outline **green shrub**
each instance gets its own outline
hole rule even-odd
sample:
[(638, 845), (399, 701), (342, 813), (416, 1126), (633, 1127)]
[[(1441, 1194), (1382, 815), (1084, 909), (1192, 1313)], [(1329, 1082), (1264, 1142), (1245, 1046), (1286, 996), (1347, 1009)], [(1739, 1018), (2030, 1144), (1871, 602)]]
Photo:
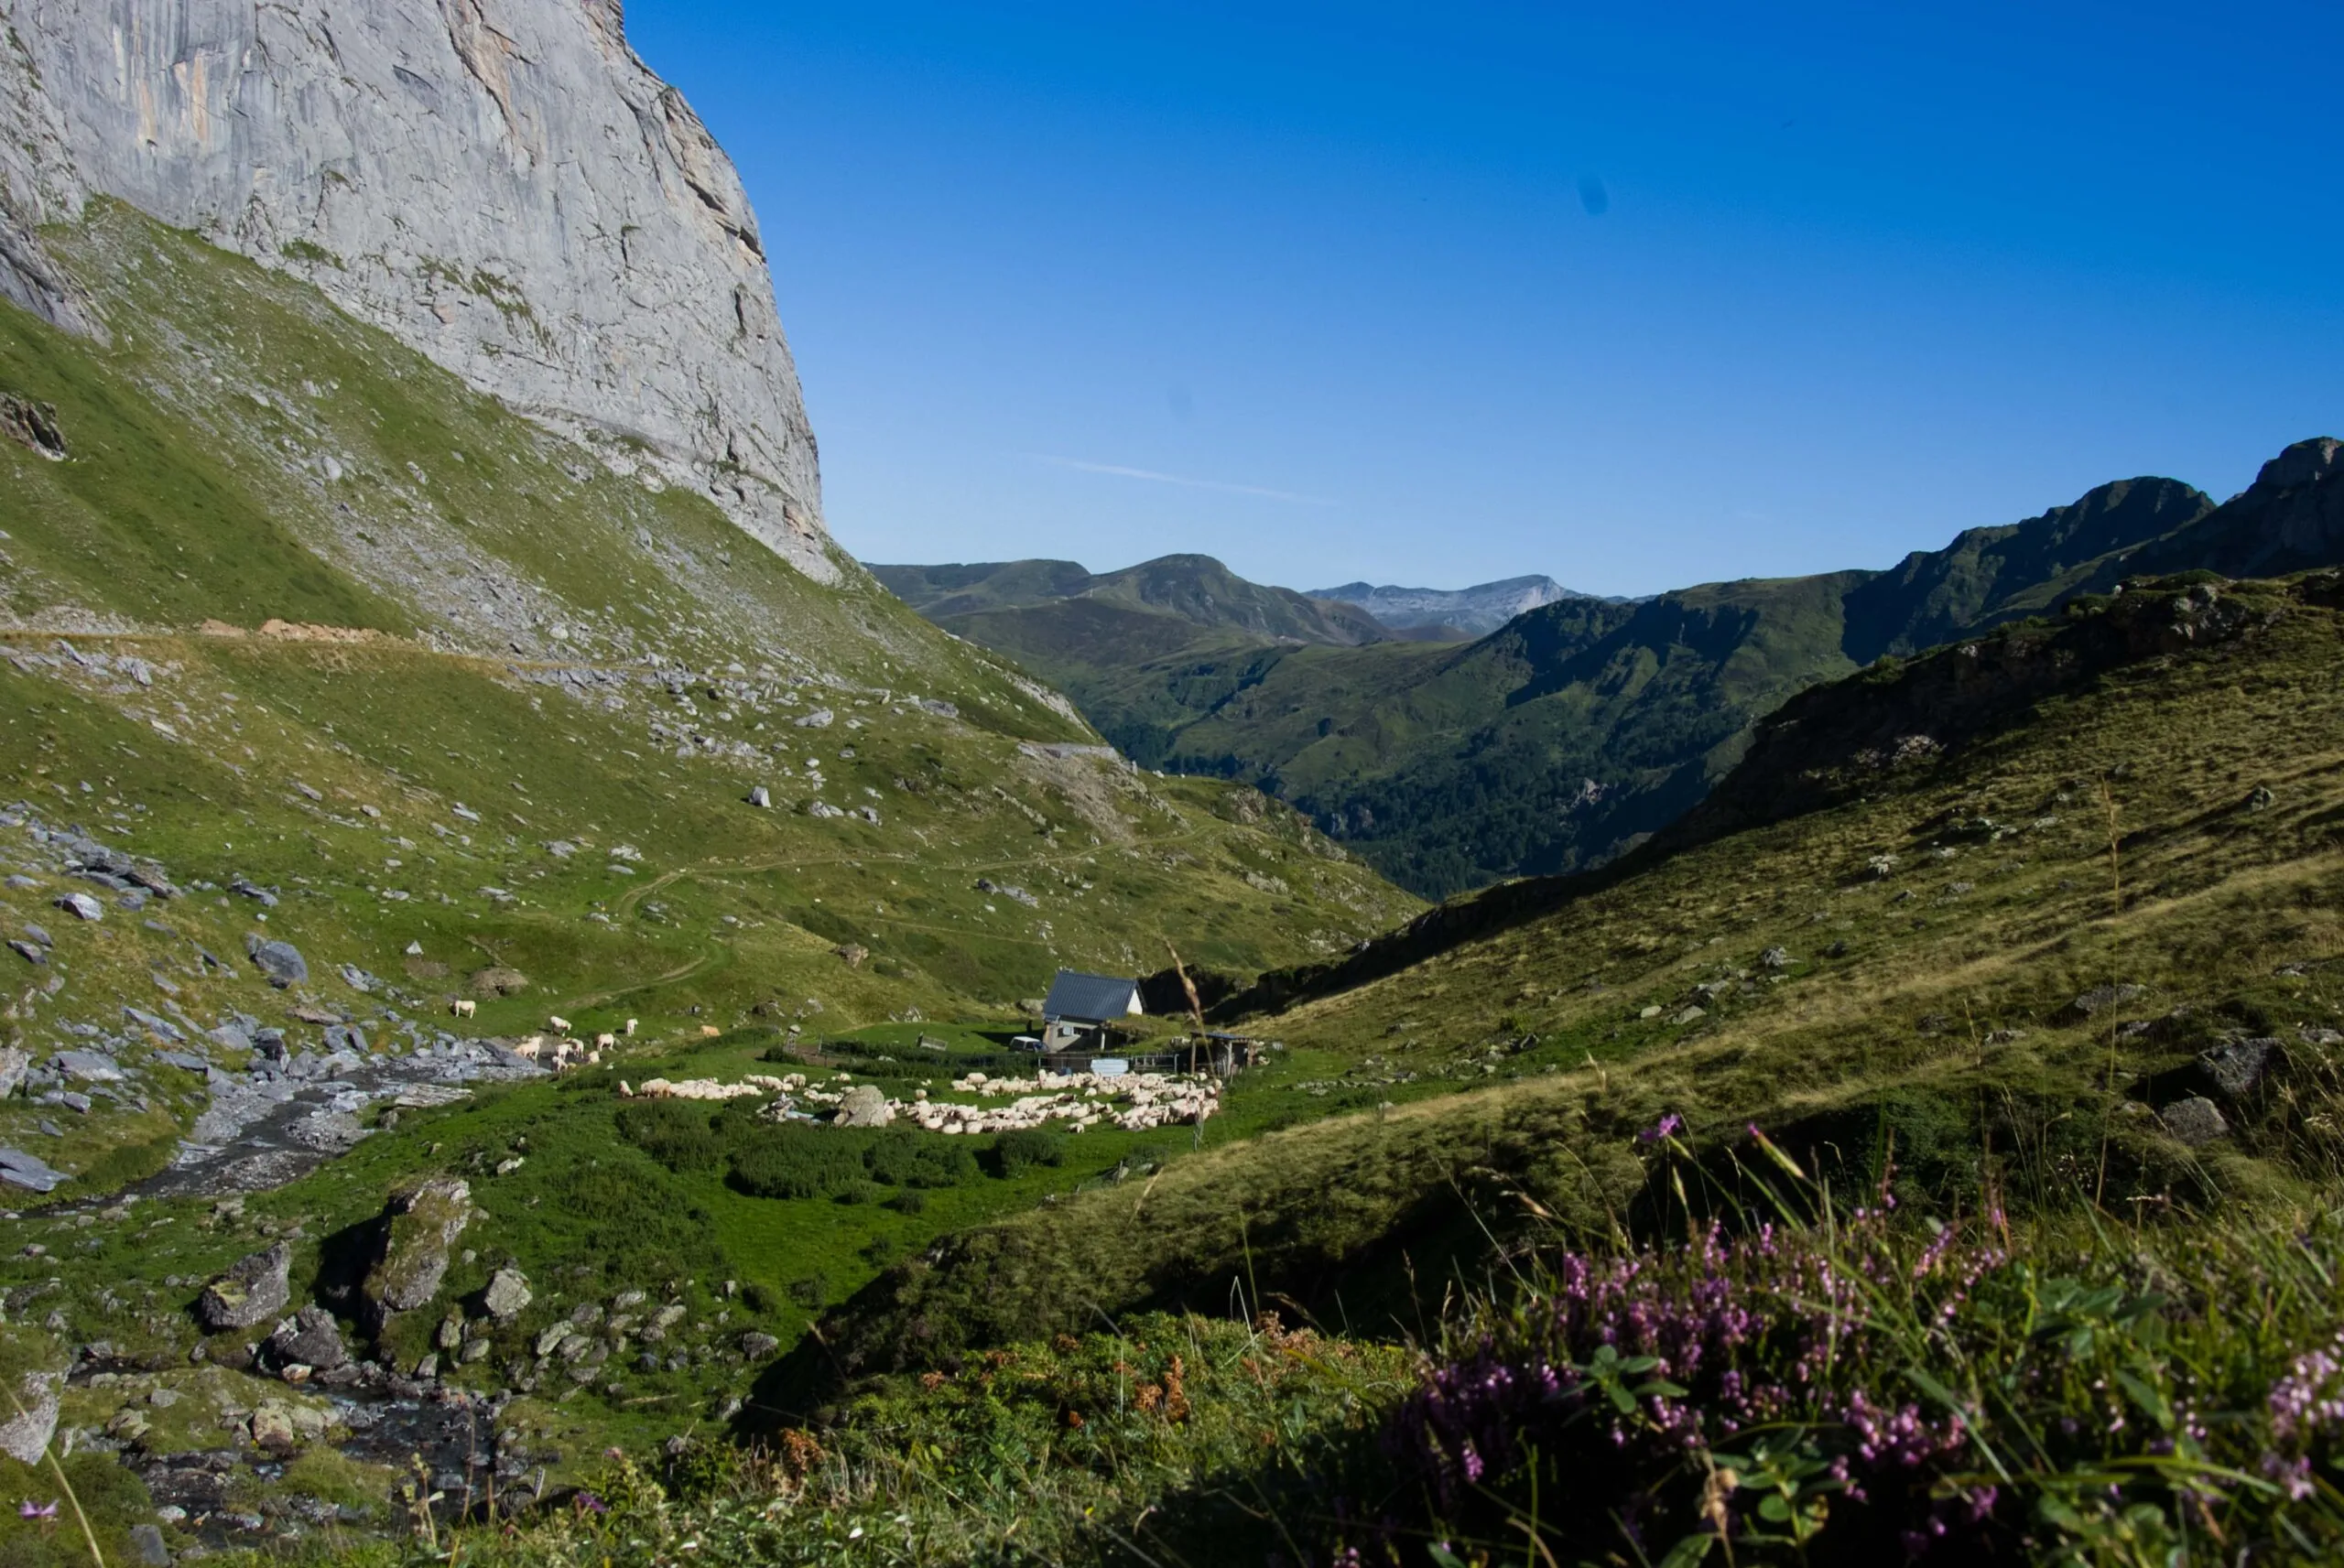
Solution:
[(819, 1271), (791, 1281), (787, 1288), (789, 1298), (809, 1310), (818, 1310), (828, 1302), (830, 1292), (830, 1282), (827, 1274)]
[(925, 1193), (917, 1189), (906, 1189), (896, 1194), (886, 1201), (885, 1206), (894, 1211), (906, 1215), (917, 1215), (923, 1212), (928, 1205)]
[(708, 1108), (693, 1102), (678, 1100), (645, 1100), (624, 1106), (616, 1116), (621, 1135), (671, 1171), (680, 1173), (712, 1171), (723, 1164), (725, 1141), (714, 1131)]
[(874, 1136), (863, 1157), (874, 1181), (901, 1187), (943, 1188), (955, 1185), (977, 1173), (974, 1157), (963, 1142), (893, 1128)]
[(785, 1123), (763, 1129), (733, 1149), (730, 1179), (735, 1188), (750, 1195), (777, 1198), (811, 1198), (833, 1195), (864, 1182), (866, 1172), (860, 1141), (833, 1130), (806, 1124)]
[(1012, 1180), (1036, 1165), (1057, 1166), (1064, 1162), (1065, 1154), (1062, 1138), (1042, 1129), (1027, 1129), (998, 1135), (990, 1152), (996, 1175)]

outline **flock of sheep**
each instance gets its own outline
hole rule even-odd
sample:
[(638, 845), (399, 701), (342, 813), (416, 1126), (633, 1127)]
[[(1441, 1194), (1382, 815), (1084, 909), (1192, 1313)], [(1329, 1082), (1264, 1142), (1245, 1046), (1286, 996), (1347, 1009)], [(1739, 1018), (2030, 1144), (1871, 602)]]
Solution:
[[(620, 1039), (635, 1036), (639, 1020), (628, 1018), (620, 1031), (597, 1033), (591, 1044), (572, 1036), (570, 1021), (554, 1014), (546, 1021), (551, 1035), (541, 1033), (524, 1037), (511, 1047), (515, 1054), (560, 1072), (581, 1065), (600, 1065), (603, 1052), (614, 1048)], [(461, 998), (451, 1002), (450, 1011), (458, 1018), (471, 1018), (476, 1015), (476, 1001)]]
[[(817, 1087), (806, 1074), (747, 1075), (743, 1081), (650, 1078), (638, 1087), (620, 1081), (622, 1097), (718, 1101), (754, 1096), (774, 1095), (768, 1114), (786, 1116), (804, 1105), (833, 1108), (842, 1125), (885, 1125), (901, 1119), (940, 1135), (965, 1135), (1016, 1131), (1060, 1121), (1076, 1133), (1105, 1122), (1132, 1132), (1171, 1125), (1200, 1124), (1219, 1110), (1221, 1083), (1209, 1075), (1039, 1073), (1032, 1079), (996, 1078), (972, 1071), (951, 1084), (953, 1093), (981, 1097), (1018, 1096), (1005, 1107), (931, 1099), (926, 1088), (917, 1089), (910, 1102), (888, 1098), (866, 1085), (858, 1091), (848, 1074), (834, 1075), (831, 1087)], [(554, 1014), (546, 1020), (550, 1034), (530, 1034), (512, 1047), (515, 1054), (559, 1072), (581, 1065), (598, 1065), (621, 1039), (635, 1036), (638, 1020), (629, 1017), (620, 1032), (597, 1033), (591, 1043), (572, 1036), (570, 1021)], [(459, 1017), (474, 1017), (476, 1003), (458, 999), (450, 1010)]]
[[(1221, 1084), (1210, 1076), (1147, 1074), (1104, 1076), (1084, 1073), (1008, 1080), (973, 1072), (951, 1085), (953, 1092), (984, 1097), (1018, 1096), (1005, 1107), (930, 1099), (928, 1089), (917, 1089), (911, 1101), (884, 1098), (866, 1086), (864, 1092), (884, 1114), (858, 1121), (882, 1125), (900, 1119), (945, 1136), (992, 1133), (1038, 1128), (1056, 1120), (1079, 1132), (1106, 1121), (1125, 1131), (1199, 1123), (1219, 1111)], [(848, 1075), (836, 1075), (829, 1087), (818, 1087), (803, 1073), (780, 1076), (750, 1074), (738, 1083), (703, 1077), (676, 1081), (654, 1077), (638, 1086), (619, 1085), (622, 1096), (715, 1101), (762, 1095), (776, 1096), (772, 1109), (784, 1114), (800, 1105), (840, 1108), (856, 1089)]]

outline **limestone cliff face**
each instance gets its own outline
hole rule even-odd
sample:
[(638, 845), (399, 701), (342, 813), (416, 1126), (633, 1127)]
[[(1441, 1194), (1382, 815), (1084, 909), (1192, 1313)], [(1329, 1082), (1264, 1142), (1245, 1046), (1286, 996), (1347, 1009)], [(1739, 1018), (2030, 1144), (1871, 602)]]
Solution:
[(0, 0), (0, 111), (12, 131), (0, 148), (0, 293), (79, 330), (97, 326), (40, 251), (37, 224), (72, 219), (91, 195), (110, 196), (316, 284), (347, 310), (387, 330), (483, 390), (600, 448), (607, 459), (704, 489), (746, 530), (816, 577), (836, 575), (821, 523), (816, 449), (775, 306), (765, 244), (734, 168), (678, 92), (649, 71), (625, 43), (616, 0)]

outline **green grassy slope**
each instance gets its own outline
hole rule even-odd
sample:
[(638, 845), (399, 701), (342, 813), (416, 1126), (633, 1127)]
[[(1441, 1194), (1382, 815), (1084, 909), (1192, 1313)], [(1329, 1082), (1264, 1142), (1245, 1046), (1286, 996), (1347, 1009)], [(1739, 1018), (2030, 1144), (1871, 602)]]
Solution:
[[(465, 1175), (479, 1209), (440, 1301), (372, 1347), (409, 1366), (429, 1351), (440, 1312), (509, 1260), (534, 1281), (539, 1303), (453, 1379), (480, 1390), (534, 1381), (535, 1339), (570, 1311), (638, 1289), (689, 1311), (664, 1361), (548, 1386), (507, 1413), (585, 1465), (611, 1440), (662, 1437), (718, 1416), (754, 1375), (750, 1333), (788, 1345), (820, 1309), (943, 1235), (1164, 1158), (1195, 1137), (1091, 1129), (1049, 1162), (1004, 1169), (982, 1137), (951, 1181), (914, 1192), (885, 1172), (821, 1197), (754, 1195), (727, 1165), (663, 1165), (623, 1130), (621, 1081), (811, 1070), (946, 1098), (958, 1057), (994, 1061), (1058, 965), (1143, 974), (1169, 957), (1232, 975), (1340, 952), (1419, 906), (1291, 812), (1226, 781), (1148, 776), (1111, 753), (1064, 699), (995, 656), (939, 633), (843, 557), (836, 588), (792, 571), (619, 443), (590, 450), (515, 416), (292, 283), (115, 209), (52, 239), (104, 312), (110, 341), (78, 340), (0, 307), (0, 393), (54, 409), (66, 460), (0, 438), (0, 932), (29, 951), (1, 950), (0, 1046), (43, 1065), (63, 1049), (103, 1049), (131, 1076), (119, 1085), (45, 1081), (0, 1101), (0, 1145), (36, 1154), (70, 1178), (47, 1196), (14, 1187), (0, 1292), (40, 1305), (51, 1346), (105, 1341), (138, 1381), (71, 1390), (66, 1424), (101, 1428), (154, 1385), (185, 1401), (139, 1443), (150, 1454), (219, 1446), (226, 1412), (298, 1395), (248, 1373), (234, 1336), (198, 1367), (190, 1305), (203, 1278), (273, 1238), (292, 1243), (294, 1291), (352, 1316), (345, 1259), (392, 1189), (427, 1171)], [(638, 1026), (600, 1070), (476, 1090), (447, 1107), (360, 1108), (368, 1134), (353, 1151), (231, 1211), (148, 1187), (214, 1100), (204, 1074), (164, 1059), (189, 1051), (234, 1074), (251, 1059), (210, 1029), (242, 1015), (317, 1060), (344, 1024), (378, 1057), (441, 1033), (512, 1040), (558, 1015), (583, 1035)], [(378, 1525), (392, 1476), (315, 1446), (297, 1475), (238, 1467), (240, 1496), (345, 1495)], [(174, 893), (145, 899), (69, 874), (59, 837), (85, 835), (166, 873)], [(277, 990), (245, 955), (262, 938), (294, 944), (310, 979)], [(77, 892), (100, 901), (96, 922), (57, 906)]]
[[(969, 1235), (874, 1290), (830, 1339), (874, 1367), (1149, 1306), (1221, 1303), (1232, 1291), (1365, 1331), (1415, 1328), (1453, 1263), (1468, 1271), (1536, 1205), (1557, 1224), (1601, 1237), (1655, 1211), (1633, 1134), (1673, 1112), (1709, 1144), (1754, 1119), (1799, 1154), (1859, 1183), (1893, 1135), (1903, 1193), (1915, 1206), (1976, 1204), (1990, 1190), (2030, 1209), (2301, 1195), (2339, 1170), (2330, 1111), (2344, 998), (2334, 959), (2343, 885), (2338, 585), (2327, 578), (2296, 586), (2138, 592), (1808, 694), (1681, 838), (1478, 920), (1445, 915), (1391, 939), (1398, 967), (1362, 961), (1249, 1026), (1345, 1065), (1324, 1081), (1381, 1106), (1176, 1163), (1140, 1193), (1101, 1194)], [(2161, 1112), (2206, 1088), (2196, 1053), (2238, 1035), (2280, 1038), (2283, 1091), (2224, 1106), (2230, 1134), (2193, 1151), (2164, 1131)], [(2104, 985), (2135, 986), (2086, 1014), (2073, 999)]]

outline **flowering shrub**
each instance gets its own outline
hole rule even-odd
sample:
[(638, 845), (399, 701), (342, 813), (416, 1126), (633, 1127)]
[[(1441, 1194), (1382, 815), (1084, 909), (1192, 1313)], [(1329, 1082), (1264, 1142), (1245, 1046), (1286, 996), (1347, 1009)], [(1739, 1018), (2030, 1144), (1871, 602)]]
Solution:
[[(1737, 1563), (2031, 1561), (2165, 1564), (2187, 1557), (2193, 1539), (2249, 1561), (2308, 1560), (2344, 1548), (2344, 1509), (2332, 1478), (2344, 1431), (2344, 1307), (2323, 1287), (2344, 1250), (2332, 1227), (2276, 1244), (2248, 1227), (2181, 1248), (2195, 1280), (2141, 1242), (2068, 1249), (2044, 1233), (2019, 1249), (2002, 1219), (1925, 1227), (1899, 1222), (1887, 1204), (1807, 1225), (1705, 1230), (1683, 1244), (1601, 1260), (1569, 1251), (1537, 1261), (1528, 1289), (1481, 1305), (1456, 1323), (1384, 1433), (1395, 1485), (1343, 1521), (1335, 1561), (1345, 1563), (1512, 1561), (1532, 1539), (1570, 1561), (1611, 1557), (1684, 1568), (1715, 1555)], [(1681, 1158), (1672, 1125), (1645, 1140)]]
[(1903, 1286), (1926, 1318), (1950, 1320), (1983, 1273), (2002, 1261), (1999, 1249), (1932, 1244), (1917, 1260), (1896, 1257), (1881, 1227), (1871, 1227), (1836, 1254), (1768, 1228), (1736, 1241), (1714, 1229), (1676, 1254), (1639, 1253), (1603, 1264), (1575, 1254), (1559, 1259), (1545, 1286), (1486, 1322), (1431, 1368), (1388, 1429), (1393, 1456), (1419, 1477), (1439, 1516), (1470, 1525), (1502, 1524), (1515, 1509), (1513, 1482), (1541, 1487), (1553, 1527), (1583, 1541), (1590, 1525), (1650, 1550), (1706, 1530), (1745, 1543), (1807, 1543), (1839, 1514), (1834, 1543), (1861, 1535), (1866, 1553), (1923, 1547), (1951, 1530), (1974, 1535), (1991, 1520), (1999, 1498), (1993, 1484), (1960, 1479), (1977, 1465), (1966, 1416), (1894, 1385), (1907, 1348), (1872, 1309), (1883, 1292)]

